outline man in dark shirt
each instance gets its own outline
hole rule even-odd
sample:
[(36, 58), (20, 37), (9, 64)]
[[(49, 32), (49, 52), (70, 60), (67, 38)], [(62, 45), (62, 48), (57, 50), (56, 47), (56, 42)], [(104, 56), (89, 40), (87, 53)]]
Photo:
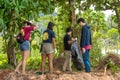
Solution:
[(84, 61), (85, 66), (85, 70), (86, 72), (90, 72), (91, 71), (90, 58), (89, 54), (92, 42), (91, 36), (90, 27), (86, 24), (84, 19), (83, 18), (79, 18), (78, 20), (78, 24), (82, 27), (81, 35), (80, 46), (82, 50), (83, 61)]
[(70, 63), (71, 61), (71, 44), (75, 41), (71, 39), (72, 29), (70, 27), (66, 29), (66, 35), (64, 37), (64, 43), (65, 57), (66, 59), (63, 66), (63, 71), (72, 71)]

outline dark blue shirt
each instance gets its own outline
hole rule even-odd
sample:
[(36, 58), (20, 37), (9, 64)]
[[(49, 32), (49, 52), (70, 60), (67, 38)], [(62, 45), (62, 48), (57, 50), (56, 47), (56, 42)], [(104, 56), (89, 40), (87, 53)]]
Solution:
[(43, 36), (43, 43), (52, 43), (52, 38), (55, 38), (55, 34), (52, 30), (46, 29), (48, 30), (44, 31)]
[(81, 34), (80, 47), (84, 48), (84, 47), (92, 44), (91, 34), (90, 29), (90, 28), (87, 24), (83, 26), (82, 29)]

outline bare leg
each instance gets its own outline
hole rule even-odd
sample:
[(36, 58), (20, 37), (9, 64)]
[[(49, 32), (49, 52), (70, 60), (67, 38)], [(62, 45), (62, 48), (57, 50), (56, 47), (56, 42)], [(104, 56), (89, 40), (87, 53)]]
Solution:
[(51, 53), (49, 54), (48, 55), (49, 67), (50, 73), (53, 73), (53, 54)]
[(46, 57), (46, 54), (43, 53), (42, 56), (42, 61), (41, 70), (43, 74), (45, 70)]
[(22, 59), (22, 74), (26, 74), (26, 61), (29, 55), (29, 51), (23, 51), (22, 56), (23, 54)]
[(17, 67), (16, 66), (15, 72), (19, 72), (19, 69), (22, 64), (22, 61), (20, 61), (20, 62)]
[[(15, 72), (19, 72), (19, 69), (22, 64), (22, 59), (17, 66), (15, 70)], [(22, 51), (22, 53), (23, 53), (23, 52)], [(23, 55), (22, 56), (23, 58)]]

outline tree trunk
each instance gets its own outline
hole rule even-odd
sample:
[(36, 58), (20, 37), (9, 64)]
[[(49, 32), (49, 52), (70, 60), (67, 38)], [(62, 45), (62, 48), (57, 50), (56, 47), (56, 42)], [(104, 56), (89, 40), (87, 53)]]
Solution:
[(16, 65), (16, 57), (14, 49), (14, 38), (15, 37), (11, 36), (6, 47), (7, 51), (8, 63), (9, 64), (15, 67)]
[(74, 27), (76, 23), (76, 18), (74, 5), (74, 0), (69, 0), (70, 10), (70, 22), (72, 23), (72, 27)]
[(76, 20), (75, 10), (74, 5), (74, 0), (69, 0), (70, 12), (70, 16), (69, 21), (71, 22), (71, 26), (73, 30), (73, 36), (74, 36), (78, 35), (75, 28)]

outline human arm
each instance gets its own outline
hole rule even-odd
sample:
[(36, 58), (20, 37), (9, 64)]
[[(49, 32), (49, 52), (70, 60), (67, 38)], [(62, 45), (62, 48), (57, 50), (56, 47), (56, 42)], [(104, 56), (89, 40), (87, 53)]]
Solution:
[(27, 26), (28, 31), (30, 31), (30, 32), (37, 29), (39, 27), (35, 24), (30, 25), (28, 28)]
[(52, 38), (52, 40), (53, 48), (56, 49), (56, 43), (55, 38)]
[(51, 35), (53, 47), (55, 50), (56, 48), (56, 43), (55, 38), (55, 34), (52, 30)]
[(74, 38), (69, 38), (68, 43), (68, 44), (72, 44), (75, 40)]
[(38, 29), (38, 26), (34, 24), (33, 23), (34, 30)]
[(80, 47), (83, 48), (85, 47), (86, 37), (87, 33), (85, 32), (87, 32), (86, 28), (82, 28), (81, 34)]
[(92, 40), (91, 31), (90, 34), (90, 45), (92, 45)]
[(84, 52), (85, 54), (85, 50), (86, 51), (84, 47), (85, 47), (85, 44), (87, 32), (86, 28), (82, 28), (81, 35), (80, 46), (83, 54)]
[(24, 29), (21, 29), (20, 32), (22, 35), (23, 37), (25, 33), (24, 34)]

